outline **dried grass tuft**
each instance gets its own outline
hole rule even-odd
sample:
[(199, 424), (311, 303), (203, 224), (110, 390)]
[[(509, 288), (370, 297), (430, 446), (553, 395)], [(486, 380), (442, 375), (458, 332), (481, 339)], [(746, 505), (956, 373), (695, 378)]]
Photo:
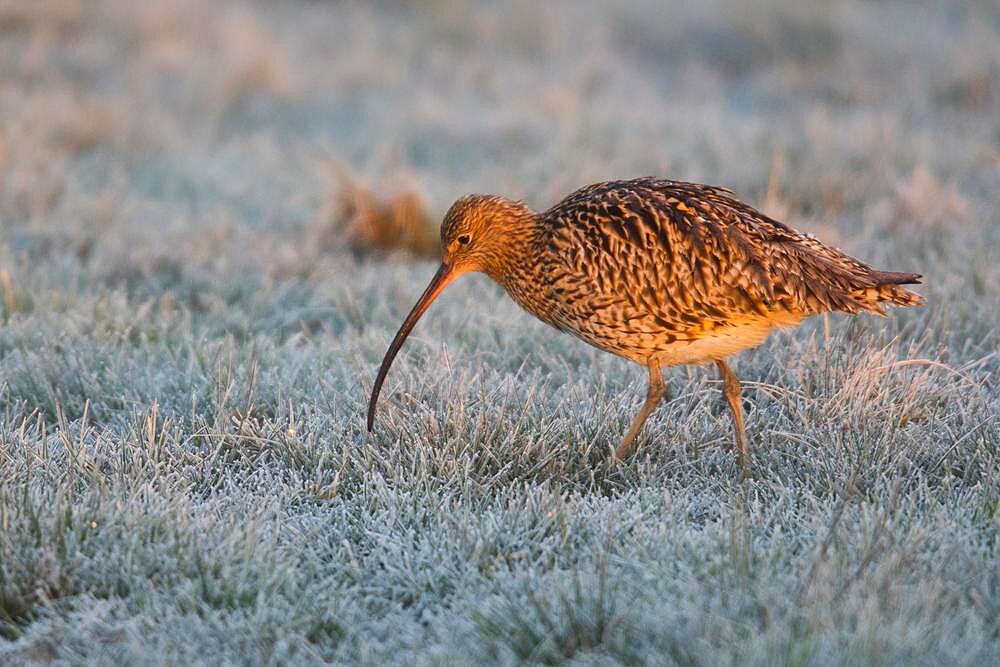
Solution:
[(425, 198), (414, 186), (406, 186), (384, 197), (360, 182), (340, 166), (331, 166), (332, 194), (321, 210), (312, 245), (318, 252), (328, 252), (346, 247), (358, 255), (403, 251), (416, 257), (433, 258), (440, 256), (440, 243), (434, 220), (429, 212)]

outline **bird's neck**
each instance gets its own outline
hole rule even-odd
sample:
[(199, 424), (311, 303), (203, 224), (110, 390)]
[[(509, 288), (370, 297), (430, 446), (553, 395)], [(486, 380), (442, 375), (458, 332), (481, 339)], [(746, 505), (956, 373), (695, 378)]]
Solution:
[(545, 281), (542, 262), (546, 245), (545, 227), (536, 213), (527, 208), (523, 213), (508, 221), (505, 225), (501, 251), (493, 254), (484, 272), (496, 282), (502, 286), (519, 305), (541, 317), (544, 311)]

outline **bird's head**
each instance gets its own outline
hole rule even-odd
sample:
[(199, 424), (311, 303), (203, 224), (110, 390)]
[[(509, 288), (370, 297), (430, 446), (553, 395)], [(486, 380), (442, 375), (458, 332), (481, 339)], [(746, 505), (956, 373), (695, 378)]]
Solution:
[(468, 195), (457, 200), (446, 214), (441, 226), (441, 239), (443, 254), (443, 263), (455, 275), (471, 271), (483, 272), (499, 280), (521, 233), (529, 222), (534, 220), (535, 214), (522, 202), (489, 195)]
[(512, 262), (518, 261), (518, 251), (522, 244), (535, 230), (536, 214), (522, 202), (489, 195), (468, 195), (457, 200), (446, 214), (441, 226), (443, 261), (437, 272), (405, 320), (387, 350), (375, 381), (368, 408), (367, 425), (370, 432), (374, 422), (374, 412), (380, 390), (391, 364), (406, 338), (424, 312), (449, 283), (463, 273), (475, 271), (482, 272), (502, 283)]

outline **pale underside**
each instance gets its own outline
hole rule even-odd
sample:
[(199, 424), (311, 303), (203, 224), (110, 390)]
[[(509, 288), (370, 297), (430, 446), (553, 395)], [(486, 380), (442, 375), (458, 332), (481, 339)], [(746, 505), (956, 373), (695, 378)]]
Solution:
[(774, 329), (793, 326), (801, 321), (805, 316), (788, 314), (784, 317), (771, 319), (749, 319), (744, 322), (727, 325), (706, 333), (696, 339), (665, 342), (663, 333), (652, 331), (641, 334), (634, 339), (636, 346), (628, 348), (608, 345), (606, 340), (588, 335), (586, 331), (572, 332), (577, 336), (594, 346), (643, 365), (648, 365), (654, 359), (663, 367), (690, 364), (699, 364), (718, 360), (760, 345)]
[[(669, 345), (663, 350), (649, 356), (656, 359), (662, 367), (684, 364), (695, 364), (722, 359), (728, 356), (761, 344), (775, 326), (765, 320), (741, 325), (730, 326), (699, 339), (691, 341), (678, 341)], [(635, 360), (641, 363), (648, 363), (648, 359), (644, 360)]]

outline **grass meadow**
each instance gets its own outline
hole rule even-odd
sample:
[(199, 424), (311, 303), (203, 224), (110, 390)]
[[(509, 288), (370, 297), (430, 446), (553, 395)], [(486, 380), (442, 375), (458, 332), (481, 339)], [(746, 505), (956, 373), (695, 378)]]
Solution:
[[(6, 0), (0, 4), (0, 664), (171, 664), (984, 665), (1000, 663), (1000, 13), (991, 0), (676, 2), (306, 2)], [(731, 423), (713, 367), (669, 370), (673, 398), (649, 420), (633, 458), (613, 469), (601, 463), (644, 399), (646, 372), (535, 322), (483, 276), (464, 276), (430, 309), (391, 370), (372, 435), (363, 426), (368, 393), (385, 346), (434, 271), (432, 230), (453, 199), (468, 192), (498, 192), (543, 208), (584, 183), (646, 174), (726, 185), (762, 210), (882, 268), (924, 273), (927, 307), (876, 316), (816, 318), (733, 360), (743, 381), (755, 478), (742, 484), (730, 450)]]

